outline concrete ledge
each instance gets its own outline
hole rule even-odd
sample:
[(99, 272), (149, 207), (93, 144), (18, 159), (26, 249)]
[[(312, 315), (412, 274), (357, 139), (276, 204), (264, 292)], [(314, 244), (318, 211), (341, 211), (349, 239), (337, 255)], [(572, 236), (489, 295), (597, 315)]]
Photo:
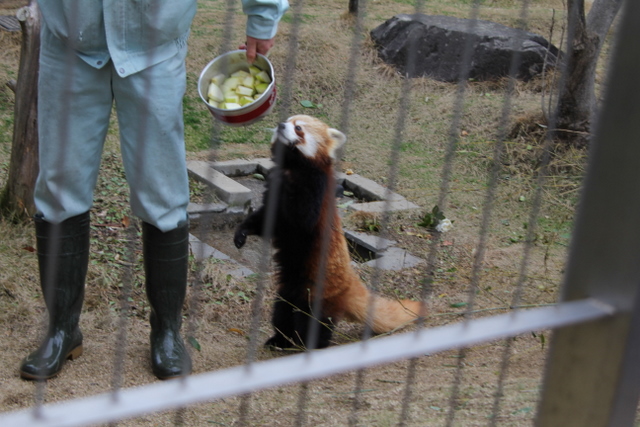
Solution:
[(230, 257), (207, 244), (203, 242), (194, 235), (190, 234), (189, 237), (189, 241), (191, 252), (196, 260), (202, 260), (210, 258), (215, 258), (221, 260), (234, 262)]
[(397, 243), (398, 242), (386, 239), (364, 233), (348, 230), (343, 230), (346, 238), (351, 241), (375, 253), (381, 252)]
[(215, 162), (210, 163), (211, 167), (229, 177), (246, 176), (256, 173), (262, 174), (266, 176), (273, 167), (275, 167), (275, 163), (269, 158), (257, 158), (259, 159), (247, 160), (235, 160)]
[(413, 267), (425, 261), (412, 255), (404, 249), (393, 247), (398, 242), (378, 237), (375, 235), (347, 230), (343, 230), (347, 240), (360, 246), (373, 254), (375, 258), (361, 264), (366, 266), (383, 270), (389, 270), (398, 271), (406, 268)]
[[(220, 162), (196, 161), (187, 161), (187, 167), (191, 177), (211, 187), (222, 203), (199, 204), (191, 203), (188, 208), (189, 214), (194, 223), (201, 221), (209, 227), (218, 228), (232, 226), (244, 219), (251, 206), (252, 200), (252, 191), (230, 177), (249, 176), (258, 172), (265, 176), (276, 166), (270, 158), (261, 158), (252, 160), (236, 160)], [(395, 211), (420, 208), (402, 196), (371, 180), (356, 174), (348, 175), (339, 171), (335, 177), (337, 182), (360, 199), (367, 202), (357, 203), (349, 202), (347, 209), (375, 213), (382, 213), (386, 210)], [(351, 242), (378, 258), (367, 262), (363, 265), (389, 270), (399, 270), (417, 265), (424, 261), (399, 248), (393, 247), (397, 242), (372, 235), (348, 230), (344, 230), (345, 236)], [(235, 277), (244, 277), (254, 274), (250, 269), (244, 267), (226, 255), (193, 237), (191, 241), (192, 251), (196, 257), (214, 257), (229, 264), (227, 273)]]
[(224, 213), (227, 209), (228, 205), (221, 203), (200, 204), (194, 203), (189, 203), (188, 208), (187, 206), (187, 211), (190, 215), (194, 214), (211, 213)]
[(204, 224), (214, 229), (223, 229), (233, 227), (243, 221), (246, 217), (248, 209), (243, 207), (227, 207), (222, 211), (218, 211), (217, 209), (209, 210), (206, 209), (205, 205), (189, 204), (195, 206), (192, 210), (188, 210), (190, 221), (194, 230), (197, 224)]
[(255, 161), (241, 160), (232, 160), (230, 161), (224, 161), (214, 162), (210, 163), (211, 167), (227, 176), (235, 177), (236, 176), (244, 176), (254, 174), (258, 169), (258, 163), (254, 160)]
[(242, 185), (213, 168), (209, 162), (203, 161), (187, 161), (188, 173), (194, 178), (212, 187), (219, 198), (231, 206), (247, 206), (251, 201), (251, 190)]
[(412, 255), (403, 249), (393, 247), (389, 248), (381, 254), (382, 256), (374, 260), (369, 261), (363, 264), (365, 265), (374, 268), (376, 267), (383, 270), (389, 270), (398, 271), (407, 268), (415, 267), (425, 261)]
[(388, 202), (384, 201), (371, 202), (367, 203), (354, 203), (348, 206), (348, 210), (349, 209), (357, 211), (362, 211), (374, 213), (383, 213), (386, 211), (394, 211), (416, 209), (420, 207), (410, 202), (405, 199), (402, 200), (392, 200)]
[(386, 200), (387, 192), (387, 188), (384, 187), (371, 180), (356, 174), (346, 175), (345, 173), (343, 186), (348, 190), (353, 192), (356, 197), (370, 201), (377, 201)]
[(236, 278), (243, 278), (255, 274), (253, 271), (243, 266), (225, 254), (219, 251), (207, 244), (203, 242), (194, 235), (190, 234), (189, 239), (190, 249), (196, 260), (202, 260), (210, 258), (218, 259), (223, 261), (227, 264), (226, 273)]
[(385, 187), (369, 179), (357, 174), (348, 175), (339, 171), (336, 175), (337, 183), (343, 185), (344, 189), (354, 193), (355, 197), (366, 200), (371, 203), (378, 201), (392, 200), (393, 201), (407, 201), (404, 197), (394, 192), (390, 191)]
[(347, 175), (345, 173), (341, 172), (336, 172), (335, 175), (336, 181), (338, 185), (344, 185)]
[(257, 172), (262, 174), (266, 176), (269, 172), (271, 169), (275, 167), (275, 163), (270, 159), (268, 158), (260, 158), (262, 159), (257, 159), (253, 160), (257, 163)]

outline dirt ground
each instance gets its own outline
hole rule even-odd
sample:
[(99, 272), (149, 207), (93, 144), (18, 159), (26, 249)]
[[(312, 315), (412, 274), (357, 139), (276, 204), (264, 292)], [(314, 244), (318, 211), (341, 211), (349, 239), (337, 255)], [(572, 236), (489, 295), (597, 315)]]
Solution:
[[(422, 209), (391, 215), (387, 236), (416, 257), (427, 259), (433, 238), (438, 252), (428, 295), (427, 326), (434, 327), (460, 321), (467, 305), (491, 155), (490, 146), (500, 110), (501, 83), (470, 86), (469, 110), (462, 119), (464, 137), (458, 150), (446, 214), (455, 221), (453, 230), (438, 236), (417, 225), (436, 200), (456, 87), (422, 79), (415, 79), (396, 190)], [(151, 372), (148, 357), (149, 309), (144, 292), (139, 242), (129, 245), (123, 223), (128, 216), (128, 194), (120, 162), (116, 128), (108, 136), (92, 219), (92, 252), (81, 324), (84, 335), (84, 355), (66, 364), (62, 373), (44, 386), (43, 401), (49, 403), (108, 392), (119, 374), (124, 388), (158, 382)], [(358, 391), (355, 372), (309, 382), (305, 419), (309, 426), (390, 426), (398, 423), (408, 382), (412, 382), (408, 426), (444, 426), (453, 407), (453, 426), (488, 426), (507, 342), (498, 341), (469, 348), (463, 356), (456, 350), (416, 358), (413, 372), (407, 360), (367, 370)], [(585, 155), (560, 154), (544, 199), (536, 239), (524, 279), (519, 277), (527, 218), (533, 196), (534, 156), (538, 153), (537, 136), (525, 137), (510, 140), (484, 260), (479, 275), (473, 316), (484, 316), (509, 312), (517, 283), (522, 281), (521, 307), (537, 307), (555, 303), (560, 286), (573, 214)], [(32, 225), (0, 223), (0, 320), (3, 348), (0, 352), (0, 412), (30, 408), (42, 393), (37, 384), (18, 378), (18, 363), (36, 346), (45, 323), (45, 312), (39, 288)], [(202, 265), (194, 264), (184, 316), (184, 330), (191, 338), (195, 374), (237, 366), (246, 361), (252, 302), (256, 297), (256, 278), (239, 279), (228, 276), (229, 265), (212, 259)], [(347, 7), (345, 1), (323, 0), (307, 5), (301, 37), (294, 101), (309, 99), (325, 106), (312, 112), (335, 125), (339, 121), (348, 50), (352, 35), (341, 17)], [(387, 154), (393, 134), (398, 94), (403, 82), (363, 47), (361, 83), (355, 96), (348, 148), (341, 165), (384, 185), (389, 181)], [(510, 340), (510, 361), (499, 412), (498, 426), (529, 426), (535, 414), (550, 331), (536, 331)], [(209, 136), (210, 117), (194, 93), (194, 79), (219, 44), (221, 25), (224, 10), (221, 4), (203, 1), (192, 32), (188, 62), (190, 96), (185, 100), (189, 159), (210, 158), (211, 152), (197, 142)], [(147, 415), (118, 423), (125, 426), (200, 425), (238, 425), (241, 397), (234, 397), (192, 406), (181, 411)], [(247, 424), (253, 426), (295, 426), (300, 385), (288, 385), (252, 394)], [(10, 148), (12, 95), (3, 82), (16, 76), (20, 38), (0, 31), (0, 103), (2, 142), (0, 184), (4, 185)], [(425, 265), (377, 275), (370, 268), (356, 267), (364, 282), (390, 297), (419, 298), (428, 272)], [(220, 160), (269, 156), (264, 128), (273, 127), (276, 114), (253, 128), (223, 134), (224, 141), (214, 154)], [(533, 117), (538, 113), (544, 80), (518, 87), (512, 112), (519, 117)], [(369, 2), (368, 29), (397, 13), (413, 11), (410, 3)], [(281, 24), (279, 42), (270, 58), (282, 76), (292, 34), (290, 17)], [(125, 341), (119, 340), (120, 302), (125, 274), (133, 263)], [(518, 10), (507, 0), (495, 2), (483, 12), (506, 24), (517, 22)], [(245, 255), (229, 245), (229, 230), (205, 230), (209, 243), (241, 261)], [(551, 7), (561, 8), (561, 2), (549, 1), (532, 10), (530, 26), (542, 34), (547, 30)], [(335, 346), (360, 340), (362, 326), (341, 323), (336, 334)], [(269, 320), (273, 291), (271, 287), (264, 297), (259, 333), (261, 343), (271, 335)], [(466, 12), (445, 2), (434, 2), (435, 12), (464, 16)], [(452, 381), (461, 373), (458, 399), (451, 403)], [(265, 360), (286, 355), (260, 349), (258, 359)], [(357, 218), (345, 218), (348, 227), (368, 227)], [(117, 349), (125, 347), (124, 359), (116, 360)], [(13, 12), (0, 2), (0, 15)], [(357, 411), (353, 411), (356, 393), (360, 398)], [(297, 112), (310, 112), (297, 105)]]
[[(122, 370), (124, 388), (158, 381), (151, 373), (148, 358), (148, 338), (147, 307), (133, 307), (134, 314), (127, 319), (126, 336), (126, 353), (123, 362), (115, 363), (118, 346), (118, 314), (95, 286), (89, 287), (81, 323), (85, 339), (83, 357), (67, 363), (62, 373), (46, 383), (45, 402), (52, 402), (103, 393), (111, 389), (114, 378), (114, 364)], [(243, 363), (246, 358), (250, 313), (248, 301), (238, 296), (243, 289), (250, 296), (252, 291), (245, 284), (227, 279), (227, 285), (215, 290), (208, 290), (224, 281), (224, 266), (209, 265), (204, 291), (200, 291), (195, 334), (200, 350), (193, 350), (194, 374), (236, 366)], [(535, 411), (546, 347), (540, 338), (549, 332), (539, 331), (537, 336), (529, 335), (516, 338), (511, 343), (511, 356), (498, 425), (511, 426), (529, 425)], [(506, 342), (495, 342), (468, 349), (462, 363), (462, 379), (459, 398), (455, 405), (456, 426), (485, 426), (490, 416)], [(38, 342), (38, 329), (31, 320), (43, 317), (43, 308), (36, 302), (35, 311), (26, 316), (21, 312), (5, 313), (4, 343), (13, 343), (0, 353), (1, 411), (9, 411), (33, 405), (37, 385), (18, 378), (17, 368), (20, 361)], [(458, 350), (417, 358), (411, 400), (410, 425), (421, 426), (443, 425), (450, 408), (449, 396), (460, 357)], [(408, 378), (408, 361), (403, 361), (366, 371), (360, 391), (361, 399), (357, 425), (394, 426), (398, 420)], [(320, 426), (347, 425), (354, 403), (355, 372), (310, 382), (306, 417), (309, 425)], [(255, 426), (295, 425), (299, 385), (290, 385), (253, 394), (248, 423)], [(453, 280), (434, 289), (427, 321), (431, 327), (459, 321), (461, 309), (452, 301), (465, 301), (464, 281)], [(235, 397), (187, 408), (181, 415), (185, 425), (232, 425), (238, 420), (240, 399)], [(150, 415), (121, 423), (132, 426), (153, 425), (173, 425), (177, 413)], [(361, 326), (342, 323), (336, 335), (336, 345), (356, 341), (362, 332)], [(489, 253), (490, 264), (503, 268), (515, 260), (519, 247), (512, 250)], [(493, 297), (482, 298), (478, 308), (493, 314), (505, 312), (493, 303), (502, 291), (498, 286), (489, 292), (498, 293)], [(272, 294), (266, 296), (259, 336), (262, 342), (272, 332), (267, 318)], [(388, 280), (399, 281), (420, 273), (404, 271), (389, 275)], [(261, 349), (258, 356), (262, 360), (285, 356)], [(31, 297), (39, 300), (34, 276), (29, 286)], [(27, 252), (22, 258), (35, 269), (34, 257)], [(189, 316), (193, 307), (187, 306), (185, 330), (192, 326)], [(455, 243), (450, 249), (454, 252), (469, 250)], [(133, 289), (136, 294), (144, 291), (138, 285)], [(197, 292), (191, 286), (190, 296)]]
[[(124, 276), (126, 258), (110, 260), (115, 279), (105, 276), (98, 262), (103, 248), (98, 246), (93, 252), (81, 324), (85, 339), (83, 356), (68, 363), (60, 375), (46, 383), (43, 400), (47, 403), (108, 392), (114, 385), (114, 366), (121, 371), (123, 387), (133, 387), (158, 381), (151, 373), (148, 356), (148, 312), (139, 265), (134, 272), (131, 313), (126, 320), (126, 342), (119, 341), (119, 278)], [(457, 374), (462, 373), (458, 399), (453, 406), (456, 426), (486, 426), (491, 414), (506, 343), (502, 341), (469, 348), (463, 358), (457, 350), (416, 358), (411, 391), (410, 419), (406, 425), (423, 426), (444, 425), (451, 409), (451, 387)], [(255, 279), (239, 280), (227, 276), (229, 265), (213, 260), (202, 266), (202, 274), (191, 277), (183, 331), (192, 331), (200, 349), (191, 348), (195, 374), (237, 366), (246, 360), (251, 314), (250, 303), (255, 297)], [(307, 425), (322, 426), (348, 425), (351, 418), (356, 414), (356, 426), (390, 426), (398, 423), (409, 378), (408, 360), (364, 371), (364, 382), (358, 387), (359, 409), (354, 413), (356, 373), (348, 373), (308, 383)], [(35, 255), (27, 249), (34, 244), (30, 228), (10, 226), (6, 231), (9, 238), (5, 242), (30, 274), (23, 276), (11, 308), (0, 317), (6, 343), (13, 343), (0, 353), (1, 411), (9, 411), (30, 407), (39, 394), (37, 384), (19, 379), (17, 369), (22, 358), (37, 345), (45, 313), (38, 290)], [(511, 340), (510, 366), (505, 381), (498, 426), (529, 426), (536, 408), (549, 331), (539, 331)], [(441, 254), (433, 288), (430, 293), (427, 326), (440, 326), (461, 320), (470, 275), (474, 236), (459, 228), (438, 237)], [(523, 244), (506, 246), (487, 251), (483, 285), (477, 296), (476, 316), (507, 313)], [(129, 426), (164, 425), (237, 425), (241, 398), (233, 397), (190, 407), (183, 411), (149, 415), (120, 423)], [(252, 394), (247, 424), (256, 426), (295, 425), (300, 385), (289, 385)], [(562, 263), (545, 259), (545, 248), (535, 248), (522, 305), (543, 305), (554, 301)], [(425, 271), (424, 266), (383, 274), (377, 283), (388, 296), (417, 297)], [(390, 237), (416, 256), (427, 257), (428, 232), (416, 237), (415, 216), (407, 213), (395, 219), (391, 228), (396, 231)], [(94, 227), (93, 241), (106, 241), (113, 252), (127, 246), (124, 228)], [(357, 341), (363, 332), (361, 325), (341, 323), (335, 336), (335, 346)], [(274, 294), (271, 289), (265, 297), (259, 332), (261, 342), (270, 336), (269, 313)], [(231, 237), (230, 230), (213, 230), (208, 233), (210, 243)], [(261, 349), (257, 359), (265, 360), (286, 355)], [(358, 267), (366, 283), (373, 284), (373, 269)], [(253, 239), (246, 250), (259, 254), (260, 242)], [(117, 349), (125, 345), (125, 359), (116, 360)], [(228, 251), (229, 255), (243, 262), (244, 253)], [(137, 241), (135, 253), (139, 263), (140, 249)]]

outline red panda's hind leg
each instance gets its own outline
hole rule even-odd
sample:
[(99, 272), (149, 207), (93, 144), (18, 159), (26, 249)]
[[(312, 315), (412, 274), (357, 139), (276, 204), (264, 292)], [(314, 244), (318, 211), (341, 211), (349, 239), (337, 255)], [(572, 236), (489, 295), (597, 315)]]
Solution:
[(278, 298), (274, 304), (274, 309), (272, 317), (272, 323), (276, 334), (266, 341), (265, 346), (284, 349), (294, 348), (300, 344), (294, 338), (294, 317), (293, 308), (288, 301), (283, 300), (279, 295)]
[[(283, 349), (297, 349), (302, 350), (312, 348), (324, 348), (329, 347), (334, 328), (330, 318), (323, 316), (316, 318), (310, 314), (311, 312), (308, 302), (303, 298), (293, 298), (285, 299), (284, 296), (279, 294), (274, 306), (272, 321), (275, 330), (275, 334), (268, 340), (266, 341), (265, 346)], [(313, 337), (309, 335), (312, 324), (316, 329), (315, 343), (310, 342)]]

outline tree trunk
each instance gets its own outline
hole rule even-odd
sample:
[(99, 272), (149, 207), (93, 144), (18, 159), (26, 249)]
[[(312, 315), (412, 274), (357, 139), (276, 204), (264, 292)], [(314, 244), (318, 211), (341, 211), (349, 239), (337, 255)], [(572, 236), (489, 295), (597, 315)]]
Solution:
[(356, 16), (357, 16), (358, 12), (358, 0), (349, 0), (348, 10), (351, 15)]
[(0, 210), (4, 217), (15, 221), (27, 219), (35, 213), (35, 207), (33, 198), (35, 182), (38, 172), (37, 91), (40, 44), (40, 16), (36, 0), (30, 0), (29, 5), (20, 9), (17, 14), (22, 30), (22, 43), (18, 79), (15, 85), (14, 127), (8, 179), (0, 197)]
[(595, 85), (596, 69), (601, 49), (613, 21), (623, 0), (595, 0), (587, 18), (585, 20), (584, 0), (568, 0), (568, 6), (569, 25), (568, 30), (571, 43), (567, 60), (568, 71), (566, 85), (562, 88), (558, 102), (557, 137), (569, 143), (578, 146), (584, 146), (588, 144), (593, 119), (597, 109), (597, 104), (594, 85)]

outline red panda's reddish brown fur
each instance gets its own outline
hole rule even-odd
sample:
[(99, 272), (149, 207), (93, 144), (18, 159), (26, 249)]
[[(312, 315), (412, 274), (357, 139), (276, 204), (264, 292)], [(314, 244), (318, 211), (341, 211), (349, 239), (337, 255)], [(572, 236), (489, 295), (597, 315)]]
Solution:
[[(416, 320), (421, 310), (421, 303), (408, 300), (392, 300), (371, 293), (361, 281), (352, 267), (346, 240), (342, 231), (341, 222), (335, 204), (335, 185), (333, 163), (336, 150), (346, 141), (343, 134), (311, 116), (299, 115), (290, 118), (276, 128), (272, 142), (272, 152), (277, 165), (275, 173), (270, 173), (264, 200), (265, 206), (275, 181), (281, 181), (279, 200), (277, 204), (273, 240), (277, 270), (279, 300), (275, 303), (273, 321), (277, 334), (266, 343), (277, 347), (288, 347), (301, 344), (306, 345), (309, 321), (319, 321), (324, 326), (333, 325), (342, 320), (365, 323), (371, 315), (370, 325), (374, 333), (385, 333), (406, 325)], [(243, 245), (248, 235), (255, 234), (261, 235), (266, 206), (251, 214), (237, 229), (234, 241), (239, 248)], [(324, 276), (321, 314), (310, 315), (310, 303), (315, 297), (315, 281)], [(322, 327), (315, 347), (326, 347), (329, 343), (332, 329)], [(318, 271), (324, 264), (324, 272)]]
[[(323, 306), (330, 317), (336, 322), (343, 319), (352, 322), (365, 323), (367, 316), (371, 316), (370, 325), (373, 331), (378, 334), (392, 331), (415, 321), (420, 311), (421, 304), (417, 301), (405, 300), (392, 300), (373, 293), (364, 285), (351, 265), (351, 260), (346, 240), (342, 231), (340, 218), (338, 214), (330, 200), (324, 200), (319, 227), (326, 227), (323, 217), (328, 214), (328, 210), (333, 208), (333, 225), (331, 229), (330, 242), (328, 246), (323, 297)], [(316, 277), (322, 257), (320, 241), (310, 258), (309, 273), (311, 277)], [(369, 314), (369, 306), (372, 302), (374, 306)]]

